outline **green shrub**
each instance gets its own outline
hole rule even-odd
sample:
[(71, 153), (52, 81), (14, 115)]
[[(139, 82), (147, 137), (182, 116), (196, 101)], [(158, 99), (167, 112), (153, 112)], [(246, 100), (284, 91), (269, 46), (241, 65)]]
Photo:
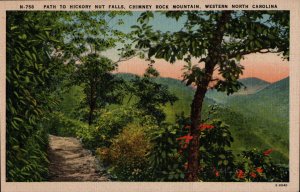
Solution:
[(110, 163), (110, 168), (109, 172), (119, 180), (124, 181), (144, 181), (148, 180), (150, 175), (149, 170), (149, 163), (147, 158), (147, 154), (150, 150), (151, 146), (150, 142), (145, 133), (144, 128), (139, 125), (135, 124), (130, 124), (123, 129), (123, 130), (117, 137), (112, 140), (112, 144), (108, 149), (105, 157), (105, 148), (100, 155), (104, 155), (105, 161)]
[(97, 148), (106, 146), (107, 148), (111, 143), (111, 139), (115, 137), (127, 124), (133, 121), (134, 117), (134, 111), (130, 109), (122, 108), (117, 108), (119, 109), (109, 110), (103, 111), (100, 116), (98, 122), (94, 125), (89, 126), (84, 129), (79, 129), (76, 133), (78, 137), (82, 139), (84, 146), (92, 150), (94, 150)]
[[(45, 181), (48, 176), (48, 166), (49, 162), (47, 158), (48, 136), (47, 132), (41, 126), (37, 126), (34, 131), (32, 135), (27, 137), (23, 141), (18, 144), (16, 144), (11, 147), (7, 144), (7, 181)], [(8, 137), (8, 139), (13, 139), (12, 137)], [(9, 141), (11, 143), (18, 141)]]
[(77, 131), (77, 136), (82, 139), (83, 144), (88, 148), (92, 150), (102, 147), (108, 147), (111, 145), (112, 141), (123, 129), (126, 126), (130, 123), (134, 122), (138, 123), (143, 126), (147, 126), (148, 130), (149, 130), (157, 126), (152, 122), (156, 122), (149, 116), (142, 116), (142, 113), (136, 109), (129, 107), (120, 107), (115, 109), (107, 109), (106, 111), (102, 112), (100, 116), (96, 125), (87, 127), (87, 128)]
[(91, 126), (87, 126), (83, 128), (77, 129), (76, 134), (77, 137), (80, 138), (81, 141), (84, 147), (90, 149), (93, 153), (96, 148), (101, 146), (100, 143), (101, 138), (101, 134), (98, 132), (96, 127), (92, 125)]
[(54, 135), (61, 136), (77, 136), (77, 132), (87, 129), (88, 129), (88, 125), (80, 121), (70, 118), (66, 116), (62, 113), (58, 112), (52, 112), (54, 113), (50, 114), (48, 118), (44, 124), (45, 127), (49, 129), (49, 133)]
[(180, 137), (181, 131), (179, 126), (175, 125), (165, 124), (161, 124), (161, 126), (150, 134), (153, 147), (149, 155), (150, 165), (151, 172), (153, 173), (153, 178), (158, 181), (182, 181), (184, 178), (184, 164), (186, 160), (179, 152), (179, 144), (176, 138)]
[[(55, 82), (59, 80), (56, 73), (62, 63), (52, 60), (49, 56), (53, 51), (52, 47), (57, 46), (57, 36), (48, 34), (55, 28), (50, 27), (57, 19), (49, 20), (44, 18), (50, 18), (49, 15), (41, 17), (43, 13), (37, 12), (7, 12), (6, 55), (7, 60), (6, 67), (6, 177), (7, 181), (41, 181), (46, 179), (48, 163), (46, 151), (48, 142), (47, 134), (45, 130), (41, 125), (41, 120), (47, 113), (52, 102), (48, 94), (55, 89)], [(49, 27), (43, 27), (46, 21)]]
[(234, 176), (235, 181), (243, 181), (266, 182), (289, 182), (289, 171), (288, 167), (274, 163), (270, 155), (274, 150), (270, 149), (263, 151), (255, 149), (251, 149), (253, 150), (244, 151), (237, 156), (237, 164), (236, 166), (238, 171)]
[[(199, 180), (202, 181), (260, 181), (287, 182), (289, 178), (289, 171), (287, 167), (281, 165), (275, 164), (269, 155), (270, 150), (265, 151), (265, 152), (257, 150), (244, 151), (242, 154), (235, 155), (230, 149), (233, 139), (228, 125), (221, 121), (216, 119), (212, 120), (210, 120), (204, 123), (200, 124), (200, 151), (199, 149), (200, 161)], [(154, 131), (151, 135), (151, 140), (153, 147), (150, 153), (149, 159), (150, 163), (150, 167), (153, 174), (153, 179), (161, 181), (183, 181), (185, 176), (188, 164), (187, 161), (188, 157), (189, 143), (192, 137), (190, 135), (190, 127), (188, 119), (184, 119), (183, 117), (178, 117), (177, 125), (162, 124), (160, 128)]]
[(200, 164), (202, 169), (199, 176), (200, 180), (209, 181), (230, 181), (232, 173), (235, 171), (234, 159), (234, 155), (230, 148), (233, 139), (229, 130), (229, 126), (223, 122), (219, 120), (213, 120), (209, 122), (201, 124), (200, 129), (202, 128), (200, 139), (200, 146), (201, 144), (200, 153), (200, 157), (201, 161)]

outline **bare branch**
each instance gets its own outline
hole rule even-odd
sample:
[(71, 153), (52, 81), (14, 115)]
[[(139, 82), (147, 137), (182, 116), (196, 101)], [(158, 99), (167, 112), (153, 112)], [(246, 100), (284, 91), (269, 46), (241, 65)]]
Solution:
[(266, 49), (261, 49), (261, 48), (259, 49), (251, 50), (243, 51), (239, 51), (229, 54), (228, 53), (228, 58), (231, 59), (232, 59), (238, 56), (239, 55), (245, 55), (253, 53), (264, 53), (262, 54), (267, 53), (280, 53), (283, 51), (275, 50), (267, 49), (267, 52)]
[(124, 58), (120, 58), (116, 61), (111, 64), (115, 65), (121, 62), (127, 61), (137, 56), (138, 56), (138, 54), (134, 54), (136, 55), (133, 55), (129, 57)]

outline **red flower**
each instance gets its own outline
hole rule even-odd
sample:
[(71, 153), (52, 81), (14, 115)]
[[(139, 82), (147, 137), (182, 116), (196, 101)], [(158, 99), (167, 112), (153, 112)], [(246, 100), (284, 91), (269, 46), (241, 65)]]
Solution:
[(177, 140), (185, 140), (185, 143), (189, 143), (190, 141), (191, 139), (192, 141), (193, 135), (192, 137), (189, 133), (188, 135), (183, 136), (176, 139)]
[(202, 124), (197, 128), (202, 131), (206, 129), (210, 129), (214, 128), (214, 126), (209, 124)]
[(258, 167), (256, 170), (258, 173), (262, 173), (263, 172), (263, 168)]
[(215, 173), (216, 177), (219, 177), (220, 175), (219, 171), (216, 171)]
[(252, 172), (250, 174), (251, 177), (256, 178), (257, 177), (256, 173)]
[(236, 175), (237, 178), (244, 178), (244, 172), (242, 170), (238, 169)]
[(272, 153), (273, 150), (271, 149), (269, 149), (265, 151), (262, 153), (266, 156), (267, 156), (271, 153)]

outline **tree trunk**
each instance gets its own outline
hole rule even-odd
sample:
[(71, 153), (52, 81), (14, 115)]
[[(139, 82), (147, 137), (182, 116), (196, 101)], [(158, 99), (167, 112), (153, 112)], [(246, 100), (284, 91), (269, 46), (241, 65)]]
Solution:
[(94, 110), (91, 105), (90, 108), (88, 119), (88, 124), (91, 125), (92, 123), (93, 110)]
[(88, 119), (88, 123), (90, 126), (93, 122), (93, 113), (95, 109), (96, 102), (94, 86), (93, 80), (91, 84), (90, 82), (90, 94), (89, 109), (90, 107), (89, 112)]
[(225, 25), (230, 18), (231, 11), (222, 11), (221, 15), (217, 21), (215, 30), (213, 33), (214, 37), (211, 41), (210, 46), (208, 49), (208, 54), (205, 61), (205, 76), (201, 82), (197, 84), (197, 88), (195, 93), (191, 107), (191, 115), (190, 113), (191, 121), (190, 135), (193, 137), (190, 143), (188, 153), (188, 167), (187, 172), (185, 178), (186, 181), (197, 181), (199, 172), (199, 161), (200, 163), (199, 154), (200, 144), (199, 139), (200, 135), (200, 131), (198, 128), (201, 121), (201, 112), (205, 95), (207, 91), (208, 86), (212, 78), (213, 72), (216, 65), (220, 60), (221, 54), (221, 50), (220, 50), (225, 30)]
[(203, 102), (207, 88), (198, 86), (195, 94), (191, 108), (191, 133), (190, 133), (193, 138), (190, 143), (190, 145), (188, 153), (188, 171), (185, 179), (188, 181), (197, 181), (198, 177), (199, 163), (199, 150), (200, 146), (199, 139), (200, 133), (198, 129), (199, 123), (198, 123), (201, 119), (201, 113)]

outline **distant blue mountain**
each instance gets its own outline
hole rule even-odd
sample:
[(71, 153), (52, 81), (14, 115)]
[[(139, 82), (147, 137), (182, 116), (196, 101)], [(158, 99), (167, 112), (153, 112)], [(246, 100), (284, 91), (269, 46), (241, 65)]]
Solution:
[(228, 99), (238, 95), (246, 95), (253, 94), (265, 88), (270, 85), (270, 83), (266, 81), (256, 78), (246, 78), (238, 80), (246, 87), (244, 89), (243, 86), (240, 90), (232, 95), (228, 96), (227, 94), (223, 92), (219, 92), (216, 90), (209, 90), (206, 95), (206, 97), (214, 100), (218, 103), (220, 103), (225, 104), (228, 100)]

